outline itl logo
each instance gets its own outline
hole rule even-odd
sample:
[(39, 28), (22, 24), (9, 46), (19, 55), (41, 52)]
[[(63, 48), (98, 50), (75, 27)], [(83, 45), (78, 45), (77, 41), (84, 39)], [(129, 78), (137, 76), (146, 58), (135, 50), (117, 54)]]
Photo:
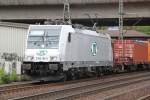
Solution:
[(97, 51), (97, 43), (95, 42), (93, 42), (91, 47), (91, 51), (94, 57), (95, 55), (96, 57)]
[(35, 54), (39, 55), (37, 56), (44, 56), (49, 52), (45, 50), (41, 50)]

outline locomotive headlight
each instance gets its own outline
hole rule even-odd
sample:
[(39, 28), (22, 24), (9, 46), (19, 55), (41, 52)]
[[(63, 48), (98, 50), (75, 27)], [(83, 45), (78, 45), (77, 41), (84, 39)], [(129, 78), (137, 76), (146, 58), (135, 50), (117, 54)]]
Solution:
[(53, 60), (56, 61), (57, 61), (57, 57), (54, 57)]
[(51, 56), (50, 59), (50, 61), (57, 61), (57, 57), (55, 56)]
[(28, 56), (25, 58), (29, 61), (31, 61), (35, 58), (32, 56)]

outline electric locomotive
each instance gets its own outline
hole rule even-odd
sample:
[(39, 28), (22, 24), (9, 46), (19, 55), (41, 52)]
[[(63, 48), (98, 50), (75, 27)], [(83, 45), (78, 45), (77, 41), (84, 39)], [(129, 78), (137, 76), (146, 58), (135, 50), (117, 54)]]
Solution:
[(88, 73), (93, 73), (97, 75), (99, 75), (104, 72), (108, 72), (112, 71), (113, 61), (113, 56), (111, 43), (111, 39), (109, 35), (105, 33), (100, 33), (95, 30), (92, 29), (94, 28), (85, 27), (81, 25), (30, 25), (29, 30), (27, 36), (25, 53), (25, 57), (23, 63), (22, 69), (23, 73), (29, 76), (34, 79), (37, 78), (41, 80), (66, 79), (75, 79)]

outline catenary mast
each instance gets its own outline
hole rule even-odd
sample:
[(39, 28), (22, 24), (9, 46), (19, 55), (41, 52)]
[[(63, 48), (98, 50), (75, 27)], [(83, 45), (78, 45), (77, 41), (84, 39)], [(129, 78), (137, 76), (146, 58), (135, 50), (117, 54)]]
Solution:
[(123, 3), (123, 0), (119, 0), (119, 39), (122, 39), (123, 41), (123, 18), (124, 12), (123, 5), (124, 7)]
[(70, 5), (69, 0), (65, 0), (64, 5), (63, 18), (64, 21), (69, 23), (70, 24), (71, 24), (71, 20), (70, 9)]

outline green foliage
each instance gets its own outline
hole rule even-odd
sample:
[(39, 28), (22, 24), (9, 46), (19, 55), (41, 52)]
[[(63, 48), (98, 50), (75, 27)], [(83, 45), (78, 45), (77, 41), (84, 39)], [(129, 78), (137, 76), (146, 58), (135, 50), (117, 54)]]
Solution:
[(102, 27), (98, 27), (98, 30), (107, 30), (108, 27), (104, 26), (100, 26)]
[(21, 80), (23, 81), (27, 81), (31, 80), (30, 77), (29, 77), (26, 75), (21, 75)]
[(0, 84), (2, 84), (3, 83), (2, 78), (4, 76), (4, 72), (3, 68), (0, 68)]
[(0, 84), (7, 83), (11, 82), (9, 80), (9, 74), (8, 76), (4, 70), (4, 68), (0, 68)]
[(10, 75), (10, 81), (17, 81), (18, 79), (16, 72), (16, 70), (14, 69), (12, 69), (12, 73)]
[(2, 82), (5, 83), (10, 83), (10, 79), (9, 75), (5, 74), (2, 78)]
[(136, 26), (135, 28), (136, 30), (144, 33), (150, 35), (150, 26)]
[(11, 82), (18, 81), (18, 77), (16, 73), (15, 69), (13, 69), (11, 74), (6, 74), (6, 71), (5, 73), (4, 68), (0, 68), (0, 84), (10, 83)]

